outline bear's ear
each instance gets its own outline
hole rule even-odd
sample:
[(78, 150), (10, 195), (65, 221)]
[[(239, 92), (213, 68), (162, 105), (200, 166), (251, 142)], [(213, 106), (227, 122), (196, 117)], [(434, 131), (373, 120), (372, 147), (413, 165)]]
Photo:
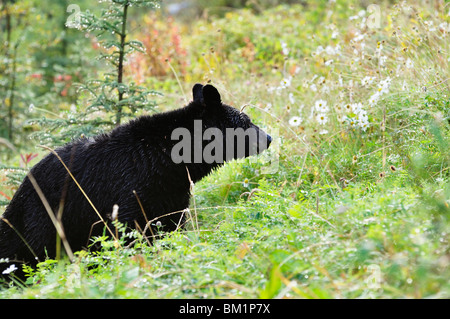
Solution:
[(214, 105), (221, 105), (221, 97), (217, 89), (213, 86), (208, 84), (203, 87), (203, 96), (205, 103), (207, 106)]
[(193, 87), (192, 91), (193, 93), (193, 101), (201, 103), (203, 98), (203, 92), (202, 94), (203, 85), (198, 83), (196, 83)]

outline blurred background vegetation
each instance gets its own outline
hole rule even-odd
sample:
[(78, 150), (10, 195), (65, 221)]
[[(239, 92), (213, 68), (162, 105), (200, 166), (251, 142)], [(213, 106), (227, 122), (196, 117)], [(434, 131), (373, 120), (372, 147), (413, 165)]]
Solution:
[[(0, 120), (0, 136), (7, 139), (18, 148), (30, 145), (28, 136), (38, 129), (29, 119), (44, 115), (55, 114), (75, 108), (83, 108), (83, 97), (77, 89), (77, 84), (93, 79), (99, 79), (106, 72), (105, 61), (98, 58), (102, 49), (93, 32), (83, 32), (66, 24), (75, 18), (78, 11), (98, 13), (103, 9), (107, 9), (108, 3), (81, 0), (74, 2), (61, 0), (25, 1), (2, 0), (0, 4), (0, 28), (2, 37), (0, 56), (0, 95), (1, 99)], [(257, 50), (256, 60), (264, 64), (273, 63), (281, 67), (283, 56), (274, 56), (273, 50), (278, 49), (280, 43), (273, 43), (261, 32), (266, 30), (252, 29), (252, 24), (238, 23), (240, 30), (234, 25), (223, 29), (220, 35), (214, 30), (207, 31), (199, 21), (210, 21), (214, 27), (214, 19), (229, 19), (238, 10), (247, 9), (245, 15), (263, 14), (264, 10), (278, 6), (281, 11), (290, 10), (283, 5), (295, 4), (315, 13), (307, 17), (316, 21), (322, 18), (325, 13), (324, 9), (329, 1), (322, 0), (313, 2), (289, 0), (235, 1), (236, 0), (188, 1), (163, 1), (159, 9), (130, 10), (129, 15), (130, 36), (142, 42), (147, 53), (130, 56), (127, 65), (126, 76), (131, 77), (137, 82), (159, 87), (161, 78), (174, 77), (174, 70), (182, 80), (190, 81), (198, 75), (195, 53), (210, 54), (209, 50), (222, 50), (225, 57), (237, 51), (252, 56), (252, 50)], [(340, 1), (343, 3), (335, 6), (340, 10), (345, 10), (349, 6), (364, 6), (366, 1)], [(188, 32), (197, 32), (199, 37), (189, 44), (180, 36)], [(300, 47), (304, 44), (301, 38), (295, 45)], [(253, 36), (262, 42), (254, 43)], [(8, 152), (8, 148), (3, 148), (3, 152)]]

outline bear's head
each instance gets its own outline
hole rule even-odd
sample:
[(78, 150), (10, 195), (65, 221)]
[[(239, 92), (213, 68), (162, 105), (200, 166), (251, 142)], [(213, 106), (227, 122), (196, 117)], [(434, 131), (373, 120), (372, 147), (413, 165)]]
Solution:
[(192, 125), (187, 129), (185, 128), (176, 129), (172, 134), (172, 140), (176, 140), (183, 136), (183, 140), (173, 147), (172, 152), (172, 158), (174, 162), (219, 164), (234, 159), (242, 158), (258, 154), (268, 148), (272, 140), (271, 136), (252, 123), (249, 117), (244, 113), (222, 102), (220, 94), (214, 86), (208, 85), (195, 84), (192, 90), (193, 96), (193, 101), (188, 105), (186, 114), (195, 114)]

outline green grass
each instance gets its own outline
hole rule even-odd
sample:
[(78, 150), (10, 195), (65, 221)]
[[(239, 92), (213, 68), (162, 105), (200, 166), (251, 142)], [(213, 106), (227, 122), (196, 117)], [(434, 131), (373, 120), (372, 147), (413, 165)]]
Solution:
[[(245, 110), (256, 122), (270, 128), (279, 143), (277, 171), (269, 174), (262, 173), (268, 162), (263, 156), (229, 163), (195, 185), (186, 229), (169, 234), (150, 247), (137, 232), (135, 245), (128, 247), (98, 237), (103, 249), (98, 253), (79, 252), (75, 263), (47, 261), (31, 272), (26, 287), (16, 283), (0, 290), (0, 298), (359, 298), (450, 298), (449, 246), (450, 188), (450, 118), (448, 33), (444, 35), (429, 28), (450, 21), (446, 11), (434, 13), (433, 8), (416, 6), (417, 16), (411, 18), (406, 7), (382, 7), (383, 16), (382, 27), (374, 31), (360, 26), (361, 18), (348, 20), (361, 10), (357, 5), (349, 13), (345, 2), (339, 1), (334, 5), (312, 5), (306, 9), (277, 7), (258, 15), (245, 11), (230, 13), (215, 21), (201, 20), (193, 24), (191, 33), (181, 33), (191, 64), (185, 75), (179, 74), (185, 92), (189, 92), (190, 83), (209, 79), (223, 91), (223, 100), (239, 107), (248, 104)], [(163, 98), (162, 106), (178, 105), (183, 97), (177, 82), (170, 76), (161, 80), (147, 79), (147, 83), (173, 93)], [(370, 124), (364, 129), (350, 122), (358, 119), (358, 113), (345, 110), (346, 105), (361, 102)], [(319, 123), (314, 105), (319, 100), (327, 101), (326, 124)], [(383, 92), (375, 104), (369, 100), (388, 76), (392, 79), (387, 92)], [(341, 54), (313, 53), (319, 46), (339, 45)], [(359, 33), (363, 35), (366, 46), (350, 41)], [(374, 78), (373, 83), (363, 86), (360, 81), (369, 76)], [(281, 40), (285, 43), (290, 53), (283, 54)], [(380, 55), (386, 57), (385, 65), (379, 65)], [(10, 160), (12, 167), (19, 160), (15, 158)], [(300, 123), (291, 120), (298, 115)], [(338, 30), (337, 39), (331, 36)]]

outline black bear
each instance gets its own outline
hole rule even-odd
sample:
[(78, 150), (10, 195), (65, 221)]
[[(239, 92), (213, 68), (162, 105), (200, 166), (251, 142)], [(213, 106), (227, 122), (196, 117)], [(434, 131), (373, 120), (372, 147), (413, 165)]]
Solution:
[(78, 139), (55, 150), (57, 155), (51, 153), (34, 166), (17, 191), (0, 220), (0, 262), (0, 276), (10, 266), (23, 262), (33, 265), (47, 257), (56, 258), (56, 229), (48, 212), (50, 208), (55, 215), (60, 214), (66, 239), (73, 252), (88, 247), (90, 237), (103, 234), (105, 227), (112, 224), (111, 215), (114, 204), (118, 205), (118, 220), (129, 227), (138, 229), (149, 236), (154, 233), (148, 221), (159, 221), (163, 231), (173, 231), (182, 225), (185, 209), (189, 207), (191, 182), (195, 183), (228, 160), (247, 156), (261, 152), (269, 146), (271, 137), (252, 123), (247, 115), (232, 107), (222, 103), (220, 94), (214, 86), (197, 84), (193, 88), (193, 101), (183, 108), (150, 116), (143, 116), (117, 127), (108, 134)]

